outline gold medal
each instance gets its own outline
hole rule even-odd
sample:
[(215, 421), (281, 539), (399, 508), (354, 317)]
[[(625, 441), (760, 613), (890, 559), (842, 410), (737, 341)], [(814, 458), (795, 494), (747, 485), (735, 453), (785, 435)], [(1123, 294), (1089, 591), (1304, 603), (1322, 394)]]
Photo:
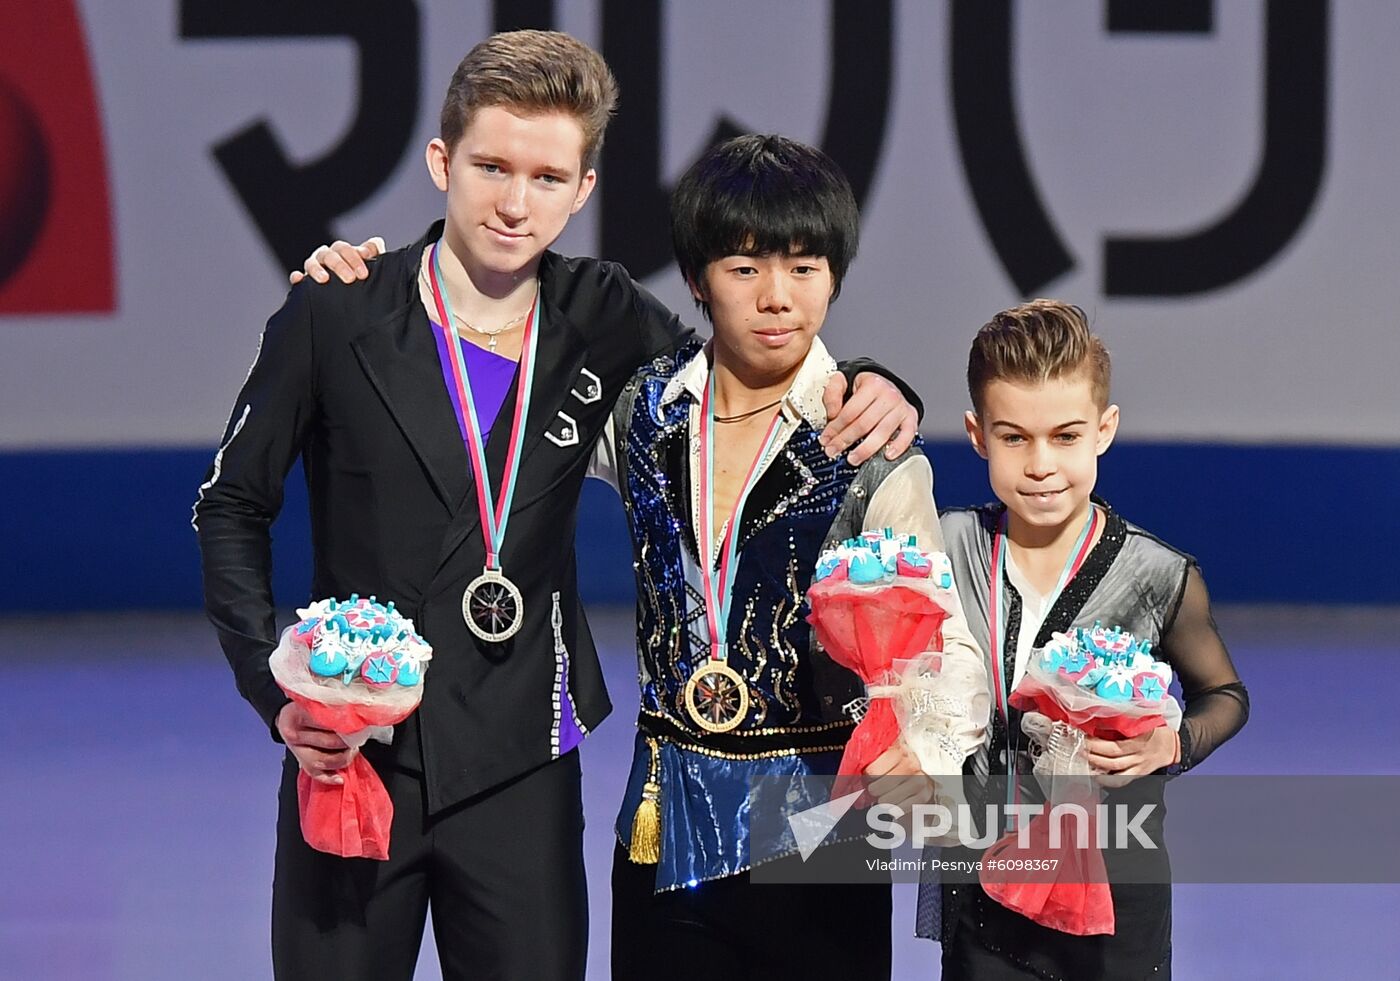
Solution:
[[(713, 733), (729, 732), (741, 724), (749, 710), (750, 696), (746, 680), (727, 664), (726, 638), (738, 556), (739, 527), (747, 499), (759, 477), (764, 463), (776, 443), (783, 416), (779, 412), (770, 423), (762, 445), (753, 459), (718, 544), (714, 529), (714, 376), (711, 372), (700, 406), (699, 454), (700, 461), (699, 557), (711, 656), (693, 670), (682, 696), (687, 713), (698, 727)], [(718, 570), (714, 560), (718, 551)], [(763, 408), (771, 409), (780, 402)]]
[(749, 688), (744, 679), (723, 660), (708, 659), (694, 670), (684, 689), (684, 705), (691, 719), (701, 728), (714, 733), (728, 732), (740, 725), (749, 710)]
[(515, 635), (523, 625), (523, 599), (520, 590), (498, 570), (488, 568), (469, 584), (463, 594), (462, 611), (465, 622), (474, 635), (487, 642), (501, 642)]

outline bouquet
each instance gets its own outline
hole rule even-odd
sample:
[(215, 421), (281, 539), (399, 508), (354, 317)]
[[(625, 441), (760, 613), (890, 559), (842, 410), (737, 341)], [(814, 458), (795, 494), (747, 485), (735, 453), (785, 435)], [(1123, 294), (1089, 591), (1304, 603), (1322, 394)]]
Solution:
[[(1018, 848), (1015, 832), (1004, 837), (987, 850), (985, 859), (1055, 859), (1052, 871), (1011, 881), (991, 870), (995, 862), (984, 861), (980, 878), (985, 891), (996, 901), (1045, 926), (1076, 935), (1113, 934), (1114, 913), (1103, 857), (1098, 847), (1097, 808), (1099, 797), (1083, 745), (1086, 738), (1127, 739), (1164, 725), (1180, 726), (1181, 709), (1167, 691), (1173, 676), (1169, 665), (1152, 657), (1150, 643), (1118, 628), (1106, 629), (1097, 621), (1092, 628), (1057, 634), (1029, 664), (1025, 675), (1010, 697), (1010, 705), (1024, 712), (1022, 728), (1039, 752), (1033, 770), (1048, 797), (1045, 812), (1033, 818), (1027, 830), (1029, 848)], [(1051, 812), (1056, 804), (1079, 804), (1088, 816), (1087, 847), (1079, 848), (1070, 834), (1061, 835), (1059, 846), (1051, 848)]]
[[(298, 612), (301, 621), (285, 629), (269, 663), (274, 677), (285, 693), (309, 713), (316, 724), (339, 734), (349, 746), (358, 748), (371, 738), (388, 744), (392, 739), (392, 726), (409, 716), (421, 702), (424, 672), (433, 652), (407, 619), (395, 612), (393, 602), (381, 606), (373, 596), (366, 601), (355, 594), (347, 601), (321, 600)], [(318, 850), (343, 857), (387, 859), (393, 810), (386, 788), (371, 765), (357, 753), (337, 785), (321, 784), (302, 771), (298, 776), (298, 797), (301, 827), (306, 843)]]
[(842, 796), (860, 783), (867, 767), (900, 738), (902, 716), (907, 727), (925, 732), (931, 727), (923, 717), (936, 710), (938, 701), (930, 687), (940, 668), (941, 626), (949, 613), (938, 597), (953, 586), (952, 571), (945, 554), (920, 551), (914, 536), (897, 536), (888, 528), (882, 533), (869, 532), (822, 553), (807, 598), (812, 611), (807, 618), (823, 648), (837, 663), (855, 672), (865, 684), (867, 697), (846, 707), (859, 719), (842, 757), (832, 797)]

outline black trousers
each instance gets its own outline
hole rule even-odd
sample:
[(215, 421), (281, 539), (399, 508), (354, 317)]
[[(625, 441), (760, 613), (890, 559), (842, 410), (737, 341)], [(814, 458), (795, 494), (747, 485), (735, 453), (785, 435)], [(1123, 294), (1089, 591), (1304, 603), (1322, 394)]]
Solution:
[(1054, 931), (1002, 907), (986, 895), (978, 883), (944, 885), (944, 916), (955, 918), (943, 941), (942, 978), (946, 981), (1080, 981), (1170, 981), (1172, 974), (1170, 944), (1170, 885), (1114, 884), (1116, 931), (1111, 935), (1080, 937)]
[[(614, 854), (611, 949), (613, 981), (788, 981), (876, 981), (890, 978), (892, 889), (887, 881), (877, 884), (752, 884), (747, 872), (659, 894), (654, 893), (655, 866), (634, 864), (619, 845)], [(844, 847), (838, 844), (819, 849), (815, 855)]]
[(273, 896), (272, 940), (275, 977), (281, 981), (412, 981), (427, 914), (431, 910), (443, 979), (501, 979), (505, 981), (549, 981), (584, 978), (587, 940), (587, 901), (582, 849), (583, 816), (578, 752), (573, 752), (432, 818), (427, 815), (421, 775), (386, 769), (379, 770), (395, 806), (389, 860), (343, 859), (307, 847), (300, 832), (294, 760), (287, 756), (279, 798), (278, 838)]

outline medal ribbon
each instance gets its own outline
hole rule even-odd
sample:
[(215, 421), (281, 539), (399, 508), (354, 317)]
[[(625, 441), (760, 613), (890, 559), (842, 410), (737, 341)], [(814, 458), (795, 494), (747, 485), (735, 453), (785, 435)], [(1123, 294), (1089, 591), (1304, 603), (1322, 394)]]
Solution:
[(463, 412), (459, 417), (469, 455), (486, 548), (486, 568), (493, 571), (500, 570), (500, 556), (517, 482), (526, 419), (528, 415), (538, 344), (538, 295), (525, 325), (518, 374), (518, 389), (500, 496), (494, 500), (490, 486), (484, 443), (463, 353), (452, 326), (452, 313), (440, 266), (439, 251), (443, 243), (440, 239), (432, 248), (429, 267), (430, 287), (449, 355), (449, 366)]
[[(1009, 700), (1012, 678), (1004, 677), (1001, 629), (1001, 618), (1006, 606), (1003, 585), (1007, 549), (1006, 540), (1007, 513), (1003, 511), (993, 538), (991, 561), (991, 580), (989, 596), (989, 652), (990, 668), (997, 705), (1007, 732), (1007, 804), (1019, 803), (1019, 788), (1015, 779), (1015, 762), (1009, 713)], [(1098, 524), (1098, 509), (1091, 504), (1089, 515), (1067, 559), (1054, 591), (1047, 599), (1045, 609), (1049, 615), (1064, 588), (1079, 571), (1092, 547), (1093, 536)], [(1007, 813), (1007, 830), (1011, 830), (1011, 815)]]
[(727, 658), (727, 625), (737, 564), (737, 546), (740, 518), (750, 493), (757, 481), (760, 468), (775, 443), (782, 418), (781, 410), (774, 416), (761, 447), (751, 465), (729, 520), (724, 538), (721, 543), (718, 576), (714, 567), (714, 530), (713, 526), (714, 478), (714, 418), (714, 379), (712, 370), (702, 401), (700, 413), (700, 512), (699, 516), (702, 582), (706, 604), (706, 613), (711, 642), (711, 660), (722, 662)]

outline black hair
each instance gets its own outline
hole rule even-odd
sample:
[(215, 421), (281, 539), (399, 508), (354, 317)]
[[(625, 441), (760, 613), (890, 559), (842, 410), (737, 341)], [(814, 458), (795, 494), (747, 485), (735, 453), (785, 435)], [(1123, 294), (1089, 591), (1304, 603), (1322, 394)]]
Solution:
[[(811, 255), (826, 258), (832, 277), (832, 299), (839, 295), (842, 280), (858, 249), (859, 211), (848, 180), (837, 164), (820, 149), (777, 135), (745, 135), (720, 143), (706, 151), (681, 178), (671, 197), (672, 243), (677, 264), (687, 281), (701, 286), (707, 264), (728, 255)], [(708, 319), (708, 303), (696, 300)]]

